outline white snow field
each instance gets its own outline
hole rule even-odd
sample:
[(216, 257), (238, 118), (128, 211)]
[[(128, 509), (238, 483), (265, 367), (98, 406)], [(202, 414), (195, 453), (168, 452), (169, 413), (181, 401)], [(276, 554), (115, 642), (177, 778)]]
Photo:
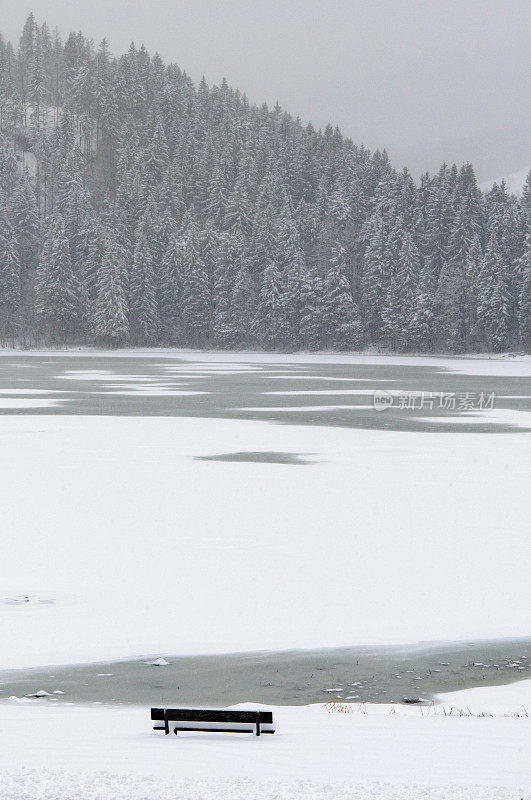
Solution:
[[(121, 658), (199, 653), (528, 636), (531, 619), (529, 516), (530, 437), (523, 431), (507, 433), (415, 432), (281, 424), (251, 420), (157, 417), (61, 415), (49, 410), (44, 414), (0, 415), (3, 473), (0, 485), (4, 546), (0, 566), (0, 667), (11, 668)], [(243, 355), (179, 353), (184, 371), (250, 371), (253, 361), (284, 364), (313, 357), (258, 355)], [(529, 374), (529, 359), (398, 359), (397, 363), (427, 362), (477, 374)], [(198, 456), (275, 450), (309, 457), (311, 465), (196, 460)], [(503, 420), (529, 426), (528, 411), (502, 409)], [(313, 356), (322, 360), (367, 362), (368, 356)], [(113, 377), (111, 354), (106, 377)], [(86, 379), (92, 374), (88, 353)]]
[[(45, 700), (0, 702), (0, 800), (147, 800), (155, 797), (164, 800), (324, 800), (508, 800), (531, 799), (530, 719), (523, 714), (522, 699), (531, 707), (531, 681), (523, 681), (516, 693), (512, 687), (463, 691), (442, 697), (444, 705), (421, 708), (388, 705), (337, 707), (341, 714), (324, 705), (273, 708), (278, 733), (261, 737), (231, 734), (181, 734), (177, 737), (152, 732), (148, 710), (136, 707), (70, 706)], [(495, 716), (472, 716), (481, 713)]]

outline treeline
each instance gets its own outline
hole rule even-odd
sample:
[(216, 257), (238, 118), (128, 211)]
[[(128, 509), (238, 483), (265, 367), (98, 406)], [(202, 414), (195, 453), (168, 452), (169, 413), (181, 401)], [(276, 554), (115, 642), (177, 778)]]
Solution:
[(186, 73), (133, 45), (119, 58), (112, 58), (105, 41), (97, 48), (80, 33), (63, 40), (29, 15), (17, 49), (0, 38), (0, 341), (20, 344), (93, 342), (108, 344), (252, 347), (286, 350), (380, 346), (394, 350), (456, 352), (531, 347), (531, 274), (530, 257), (531, 175), (520, 201), (499, 184), (482, 195), (471, 166), (442, 166), (436, 175), (423, 175), (418, 186), (407, 170), (396, 172), (385, 152), (369, 152), (329, 126), (321, 133), (276, 108), (256, 107), (225, 83), (209, 88), (204, 79), (196, 89)]

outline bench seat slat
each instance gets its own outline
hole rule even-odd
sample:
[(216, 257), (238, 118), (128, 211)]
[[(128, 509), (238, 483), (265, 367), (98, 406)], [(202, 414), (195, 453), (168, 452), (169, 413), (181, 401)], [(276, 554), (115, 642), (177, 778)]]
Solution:
[[(185, 727), (185, 728), (171, 725), (171, 729), (172, 731), (176, 730), (182, 732), (186, 732), (190, 731), (197, 732), (216, 732), (239, 733), (255, 733), (255, 728), (220, 728), (190, 727)], [(261, 734), (273, 734), (275, 730), (265, 729), (261, 728)], [(160, 729), (164, 731), (164, 728)]]

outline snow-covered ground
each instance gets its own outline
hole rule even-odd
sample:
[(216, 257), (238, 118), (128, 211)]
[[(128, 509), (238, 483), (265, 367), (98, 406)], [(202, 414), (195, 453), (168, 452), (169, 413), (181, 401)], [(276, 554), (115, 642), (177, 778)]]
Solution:
[[(330, 707), (319, 705), (300, 708), (280, 707), (273, 709), (278, 733), (260, 738), (237, 734), (181, 734), (177, 737), (152, 732), (148, 709), (126, 707), (70, 706), (35, 700), (24, 703), (9, 701), (0, 702), (0, 800), (144, 800), (155, 797), (165, 800), (247, 800), (251, 797), (263, 800), (476, 800), (517, 800), (531, 797), (530, 720), (524, 713), (522, 698), (531, 709), (531, 681), (525, 681), (516, 693), (512, 687), (463, 691), (442, 698), (444, 705), (431, 707), (377, 706)], [(492, 712), (493, 717), (471, 715)]]
[[(433, 433), (327, 427), (232, 419), (65, 415), (64, 403), (44, 414), (0, 415), (0, 433), (4, 468), (0, 496), (7, 546), (0, 562), (0, 666), (7, 668), (165, 654), (192, 653), (527, 636), (530, 620), (528, 493), (530, 466), (529, 436), (524, 432), (504, 433)], [(371, 363), (369, 356), (243, 356), (186, 354), (184, 364), (168, 364), (168, 369), (186, 374), (253, 373), (253, 362), (284, 365), (295, 362)], [(446, 370), (511, 376), (529, 374), (529, 359), (417, 359), (398, 357), (395, 364), (436, 364)], [(201, 460), (197, 457), (263, 452), (306, 456), (310, 464)], [(481, 412), (478, 422), (499, 417), (524, 427), (530, 414), (516, 408)], [(101, 367), (92, 370), (88, 354), (83, 379), (101, 379)], [(135, 374), (123, 386), (136, 386), (144, 377)], [(109, 356), (105, 379), (113, 377), (113, 358)]]

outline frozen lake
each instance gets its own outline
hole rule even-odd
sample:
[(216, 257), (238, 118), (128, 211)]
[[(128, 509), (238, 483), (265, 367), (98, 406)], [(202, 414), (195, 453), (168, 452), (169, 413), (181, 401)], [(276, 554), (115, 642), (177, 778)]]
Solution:
[[(229, 354), (182, 354), (163, 351), (145, 354), (97, 353), (63, 353), (0, 355), (0, 414), (73, 414), (123, 416), (174, 416), (267, 421), (295, 425), (320, 425), (370, 429), (436, 432), (510, 432), (522, 425), (519, 412), (531, 410), (531, 382), (529, 360), (459, 359), (380, 357)], [(376, 412), (374, 408), (375, 391), (393, 404)]]
[[(148, 654), (188, 655), (385, 645), (528, 637), (530, 628), (528, 499), (530, 466), (529, 359), (451, 359), (363, 356), (252, 355), (134, 352), (9, 354), (0, 356), (0, 432), (4, 468), (0, 494), (7, 546), (0, 561), (0, 669), (144, 657)], [(392, 407), (377, 412), (373, 406), (374, 391), (386, 392)], [(421, 408), (400, 403), (412, 393), (434, 402)], [(439, 408), (438, 396), (455, 397), (456, 408)], [(477, 408), (480, 396), (494, 396), (493, 408)], [(459, 408), (462, 400), (477, 407)]]

